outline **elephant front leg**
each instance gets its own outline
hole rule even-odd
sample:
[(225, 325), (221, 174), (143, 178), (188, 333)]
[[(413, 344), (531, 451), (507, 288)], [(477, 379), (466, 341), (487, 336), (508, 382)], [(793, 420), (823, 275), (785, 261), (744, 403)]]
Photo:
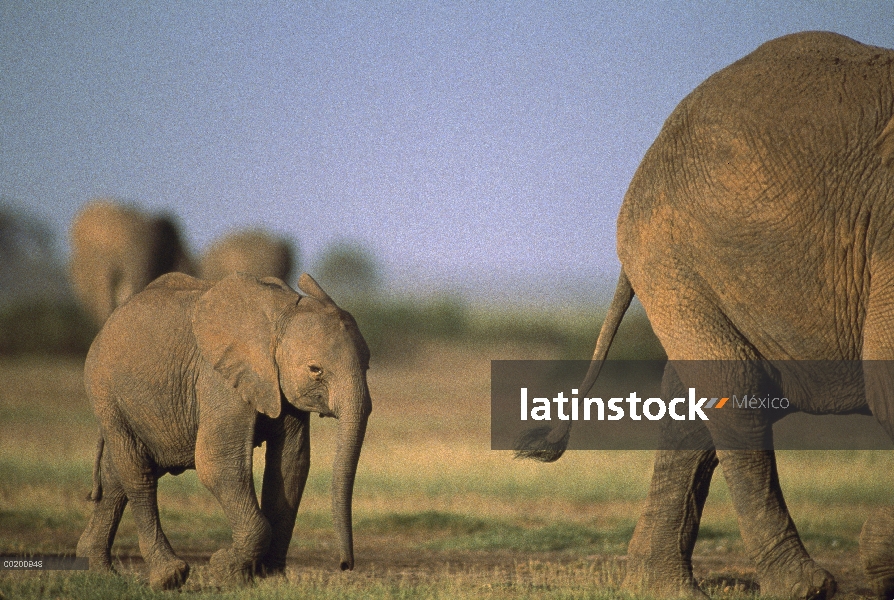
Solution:
[(813, 561), (802, 544), (784, 501), (779, 482), (774, 452), (761, 450), (718, 450), (717, 452), (737, 513), (741, 534), (747, 551), (756, 564), (762, 594), (790, 598), (811, 599), (828, 598), (835, 594), (836, 582), (832, 575)]
[(271, 538), (271, 527), (261, 513), (247, 510), (244, 502), (248, 498), (226, 493), (222, 495), (216, 494), (233, 529), (233, 542), (230, 547), (221, 549), (213, 554), (210, 561), (211, 570), (216, 581), (223, 584), (244, 584), (250, 582), (262, 561), (263, 556)]
[(286, 409), (286, 414), (276, 423), (276, 427), (266, 442), (266, 465), (264, 474), (261, 510), (271, 525), (272, 535), (270, 544), (262, 563), (263, 570), (267, 574), (284, 572), (286, 557), (293, 532), (298, 508), (306, 482), (310, 465), (309, 412)]
[[(217, 582), (227, 584), (244, 584), (251, 580), (267, 549), (271, 538), (271, 527), (260, 511), (250, 479), (244, 478), (232, 479), (213, 472), (200, 475), (202, 481), (216, 497), (229, 521), (233, 532), (233, 541), (231, 546), (217, 551), (212, 556), (210, 562), (212, 573)], [(208, 476), (212, 477), (212, 482), (208, 481)]]
[(271, 540), (271, 526), (261, 512), (254, 489), (252, 473), (252, 450), (251, 435), (241, 446), (238, 457), (215, 444), (209, 444), (207, 438), (203, 443), (201, 429), (196, 454), (196, 468), (200, 481), (209, 489), (219, 502), (231, 526), (233, 533), (233, 542), (230, 547), (219, 550), (212, 555), (210, 563), (213, 576), (218, 582), (226, 584), (242, 584), (251, 580), (255, 570), (262, 560)]

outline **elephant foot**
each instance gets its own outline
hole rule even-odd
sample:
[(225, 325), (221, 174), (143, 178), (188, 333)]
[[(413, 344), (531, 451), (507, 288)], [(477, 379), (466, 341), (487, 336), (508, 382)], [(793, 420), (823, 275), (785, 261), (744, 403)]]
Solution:
[(762, 595), (801, 600), (825, 600), (831, 598), (836, 593), (837, 585), (835, 578), (827, 571), (808, 558), (800, 561), (788, 569), (770, 570), (759, 570), (758, 576)]
[(87, 558), (89, 562), (89, 570), (93, 572), (115, 574), (116, 572), (112, 565), (110, 556), (105, 554), (101, 555), (88, 555), (79, 552), (75, 555), (81, 558)]
[(701, 590), (691, 573), (691, 569), (679, 561), (658, 560), (628, 555), (626, 575), (622, 584), (623, 589), (635, 594), (642, 594), (664, 598), (687, 598), (697, 600), (708, 600), (709, 596)]
[(76, 551), (76, 556), (80, 558), (87, 558), (89, 562), (89, 570), (101, 573), (116, 573), (112, 565), (110, 552), (105, 547), (98, 547), (83, 537), (82, 537), (78, 544)]
[(86, 531), (82, 535), (78, 542), (75, 555), (79, 558), (87, 558), (89, 561), (89, 570), (97, 572), (106, 572), (113, 571), (109, 549), (104, 544), (98, 543), (92, 538), (95, 538)]
[(285, 575), (285, 561), (273, 561), (269, 562), (265, 561), (256, 565), (254, 571), (254, 575), (265, 578), (283, 576)]
[(877, 578), (869, 577), (870, 581), (870, 585), (874, 593), (877, 600), (894, 600), (894, 575), (890, 575), (885, 577)]
[(894, 600), (894, 557), (891, 556), (885, 557), (878, 556), (868, 557), (861, 547), (861, 556), (865, 572), (871, 588), (875, 597), (879, 600)]
[(175, 557), (174, 559), (159, 564), (155, 563), (150, 567), (149, 585), (154, 589), (165, 590), (171, 590), (178, 589), (184, 584), (188, 577), (190, 572), (189, 564), (181, 559)]
[(251, 582), (253, 579), (253, 571), (251, 563), (246, 564), (245, 561), (237, 560), (232, 548), (224, 548), (214, 553), (210, 560), (210, 569), (214, 580), (218, 585), (225, 586), (241, 586)]
[(892, 533), (894, 529), (894, 507), (885, 507), (870, 516), (862, 528), (860, 539), (860, 549), (861, 561), (870, 584), (876, 597), (881, 600), (894, 600), (894, 537)]

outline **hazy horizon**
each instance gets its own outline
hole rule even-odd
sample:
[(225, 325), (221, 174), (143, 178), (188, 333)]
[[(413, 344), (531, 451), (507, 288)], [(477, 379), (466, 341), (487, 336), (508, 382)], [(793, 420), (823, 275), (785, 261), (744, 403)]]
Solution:
[(712, 2), (612, 3), (417, 4), (333, 3), (210, 5), (93, 3), (83, 6), (7, 1), (0, 8), (0, 195), (44, 219), (64, 244), (69, 221), (81, 205), (92, 197), (111, 196), (177, 215), (195, 252), (232, 227), (263, 226), (295, 239), (307, 269), (326, 247), (339, 240), (359, 242), (382, 261), (387, 282), (397, 291), (424, 293), (440, 289), (481, 300), (530, 299), (533, 303), (607, 297), (619, 270), (614, 244), (615, 218), (632, 173), (675, 105), (706, 77), (778, 35), (810, 29), (832, 30), (870, 44), (894, 48), (894, 3), (814, 2), (717, 4)]

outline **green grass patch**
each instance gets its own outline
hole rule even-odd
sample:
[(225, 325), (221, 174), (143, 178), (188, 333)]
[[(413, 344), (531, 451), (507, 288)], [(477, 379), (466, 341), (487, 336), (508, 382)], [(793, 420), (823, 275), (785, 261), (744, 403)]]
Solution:
[(81, 514), (75, 511), (63, 510), (51, 512), (41, 508), (35, 508), (27, 510), (0, 510), (0, 529), (6, 533), (14, 536), (18, 533), (33, 530), (46, 530), (57, 531), (69, 529), (72, 522), (81, 521)]
[(493, 522), (488, 520), (470, 516), (429, 510), (416, 513), (399, 513), (379, 515), (362, 519), (356, 524), (359, 529), (374, 533), (407, 532), (426, 535), (433, 533), (457, 535), (466, 535), (475, 534), (488, 529), (493, 526)]
[(142, 600), (159, 599), (167, 597), (164, 593), (152, 591), (149, 587), (132, 576), (122, 577), (79, 572), (68, 574), (53, 572), (35, 574), (36, 572), (10, 574), (6, 572), (0, 578), (0, 592), (10, 599), (15, 598), (47, 599), (64, 598), (70, 600), (112, 600), (121, 599)]
[(92, 413), (85, 411), (74, 413), (48, 413), (45, 407), (37, 405), (27, 405), (7, 406), (0, 404), (0, 421), (7, 425), (38, 426), (54, 425), (73, 426), (84, 426), (95, 427), (96, 420)]
[[(358, 299), (345, 306), (355, 317), (375, 359), (401, 358), (412, 355), (421, 343), (428, 341), (460, 342), (470, 344), (511, 344), (551, 348), (555, 358), (586, 360), (592, 353), (605, 311), (599, 307), (562, 312), (554, 309), (475, 307), (456, 297), (438, 297), (433, 299), (379, 301), (372, 299)], [(642, 309), (634, 308), (626, 315), (613, 344), (610, 359), (662, 359), (665, 355)]]
[[(159, 480), (161, 522), (176, 551), (190, 558), (195, 570), (183, 593), (192, 598), (642, 598), (617, 593), (624, 555), (649, 487), (653, 453), (632, 451), (573, 451), (552, 465), (513, 460), (511, 452), (489, 451), (488, 391), (489, 351), (459, 343), (430, 344), (408, 369), (405, 362), (387, 364), (370, 376), (377, 387), (376, 404), (358, 472), (354, 497), (355, 543), (359, 568), (351, 574), (333, 570), (337, 555), (330, 510), (331, 465), (337, 430), (334, 423), (313, 419), (311, 442), (314, 456), (293, 538), (286, 580), (265, 580), (242, 590), (216, 590), (202, 573), (212, 552), (229, 544), (231, 532), (223, 511), (193, 471)], [(75, 361), (27, 357), (0, 363), (0, 468), (0, 551), (15, 554), (72, 554), (92, 508), (84, 499), (90, 487), (95, 432)], [(850, 560), (847, 573), (860, 571), (856, 548), (861, 524), (873, 510), (888, 503), (894, 484), (894, 452), (796, 452), (778, 452), (779, 473), (788, 506), (809, 551), (839, 561)], [(172, 598), (172, 594), (149, 591), (140, 562), (128, 562), (139, 553), (132, 513), (127, 508), (112, 551), (126, 564), (125, 577), (106, 577), (80, 573), (0, 573), (0, 598)], [(717, 575), (713, 565), (707, 585), (712, 597), (725, 599), (754, 597), (730, 584), (747, 561), (722, 469), (716, 469), (695, 552), (704, 561), (736, 564)], [(256, 490), (261, 491), (260, 472), (256, 472)]]
[(65, 462), (32, 461), (5, 457), (0, 460), (0, 479), (4, 488), (14, 489), (26, 486), (50, 486), (54, 488), (82, 489), (84, 497), (89, 492), (92, 484), (92, 464), (84, 462)]
[(434, 540), (425, 544), (426, 548), (441, 550), (505, 550), (521, 552), (555, 552), (560, 551), (586, 555), (595, 552), (613, 554), (625, 554), (633, 529), (633, 523), (627, 523), (613, 528), (584, 526), (573, 523), (562, 523), (540, 524), (526, 528), (510, 522), (497, 522), (487, 524), (479, 530), (441, 540)]
[(357, 523), (358, 532), (374, 534), (397, 534), (423, 540), (419, 547), (436, 550), (503, 550), (525, 552), (542, 552), (571, 551), (579, 553), (606, 552), (614, 554), (623, 553), (632, 533), (634, 524), (630, 521), (617, 523), (607, 529), (604, 525), (597, 527), (565, 522), (544, 522), (539, 520), (523, 523), (508, 519), (488, 519), (467, 515), (437, 511), (423, 511), (416, 513), (397, 513), (364, 518)]

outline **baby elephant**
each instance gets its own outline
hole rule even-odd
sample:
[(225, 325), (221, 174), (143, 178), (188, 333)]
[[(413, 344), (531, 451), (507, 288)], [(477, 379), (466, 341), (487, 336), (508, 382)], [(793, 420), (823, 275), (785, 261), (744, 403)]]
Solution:
[[(233, 544), (211, 557), (211, 573), (220, 581), (247, 581), (256, 573), (282, 572), (309, 466), (309, 412), (339, 419), (332, 488), (333, 519), (340, 543), (342, 570), (354, 567), (350, 498), (371, 405), (366, 376), (370, 353), (353, 317), (339, 308), (308, 274), (301, 275), (298, 286), (308, 296), (301, 296), (277, 279), (234, 274), (216, 283), (199, 280), (180, 273), (164, 275), (114, 312), (92, 344), (85, 365), (85, 386), (102, 429), (94, 469), (93, 494), (94, 512), (77, 546), (77, 556), (90, 558), (91, 569), (111, 570), (110, 550), (125, 504), (130, 501), (138, 531), (141, 552), (150, 569), (150, 585), (168, 590), (183, 585), (190, 567), (174, 553), (160, 526), (156, 494), (158, 477), (195, 468), (200, 480), (218, 499), (233, 529)], [(253, 448), (266, 441), (266, 463), (260, 507), (256, 496), (252, 476)]]

